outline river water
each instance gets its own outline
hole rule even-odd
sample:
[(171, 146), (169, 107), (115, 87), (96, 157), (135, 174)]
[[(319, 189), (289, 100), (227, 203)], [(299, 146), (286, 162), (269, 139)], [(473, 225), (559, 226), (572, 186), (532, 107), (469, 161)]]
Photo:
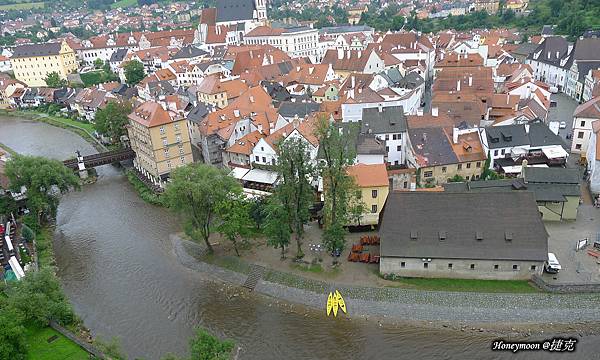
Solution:
[[(220, 336), (231, 338), (241, 347), (239, 359), (502, 359), (506, 358), (545, 359), (549, 354), (544, 352), (511, 354), (491, 352), (490, 345), (494, 337), (488, 334), (429, 329), (424, 327), (405, 325), (380, 325), (375, 321), (334, 319), (324, 317), (322, 313), (295, 306), (293, 313), (287, 308), (274, 305), (276, 301), (259, 295), (229, 298), (223, 296), (223, 285), (209, 281), (178, 263), (172, 252), (169, 234), (178, 231), (178, 221), (166, 210), (149, 205), (139, 199), (120, 171), (111, 165), (98, 168), (99, 179), (96, 183), (64, 196), (59, 207), (54, 246), (62, 284), (76, 311), (95, 335), (105, 339), (118, 338), (124, 351), (132, 358), (157, 359), (169, 352), (185, 355), (194, 327), (201, 326)], [(18, 152), (60, 159), (72, 158), (76, 149), (86, 154), (95, 152), (92, 146), (70, 132), (41, 123), (0, 117), (0, 141)], [(584, 337), (570, 358), (597, 359), (600, 348), (597, 337)]]

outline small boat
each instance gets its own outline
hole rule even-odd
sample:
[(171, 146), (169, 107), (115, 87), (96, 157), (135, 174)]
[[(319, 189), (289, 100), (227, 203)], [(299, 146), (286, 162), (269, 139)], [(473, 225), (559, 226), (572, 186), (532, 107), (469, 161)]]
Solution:
[(332, 296), (332, 308), (334, 316), (334, 317), (338, 317), (337, 316), (339, 305), (337, 296), (333, 295)]
[(337, 299), (338, 304), (340, 309), (345, 313), (347, 313), (345, 301), (337, 289), (335, 292), (335, 296)]
[(330, 291), (327, 301), (327, 316), (329, 316), (333, 307), (333, 296), (331, 292)]

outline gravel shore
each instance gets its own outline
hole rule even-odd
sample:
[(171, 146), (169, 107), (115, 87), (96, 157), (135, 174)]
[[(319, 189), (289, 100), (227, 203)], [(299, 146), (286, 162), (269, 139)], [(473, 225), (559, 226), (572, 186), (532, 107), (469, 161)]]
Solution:
[[(600, 294), (559, 294), (541, 293), (521, 294), (426, 291), (396, 288), (354, 287), (306, 279), (293, 275), (298, 286), (290, 286), (289, 281), (283, 283), (277, 282), (279, 278), (276, 273), (265, 276), (272, 281), (259, 280), (254, 292), (289, 302), (300, 304), (319, 310), (325, 310), (326, 294), (337, 288), (344, 296), (350, 318), (367, 317), (371, 316), (393, 320), (449, 323), (456, 324), (464, 323), (473, 324), (499, 323), (510, 324), (572, 324), (576, 322), (596, 322), (600, 317)], [(197, 260), (196, 256), (203, 254), (202, 246), (172, 236), (174, 253), (182, 264), (190, 269), (204, 273), (217, 280), (238, 286), (244, 283), (247, 275), (239, 273)]]

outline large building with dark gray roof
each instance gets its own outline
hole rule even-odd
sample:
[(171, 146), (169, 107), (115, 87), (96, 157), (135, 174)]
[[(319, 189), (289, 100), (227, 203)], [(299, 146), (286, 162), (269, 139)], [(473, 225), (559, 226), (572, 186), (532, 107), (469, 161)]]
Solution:
[(482, 135), (482, 140), (486, 152), (489, 152), (491, 159), (491, 166), (497, 170), (507, 173), (520, 173), (520, 165), (523, 160), (528, 160), (528, 164), (543, 164), (551, 166), (563, 166), (566, 162), (568, 155), (565, 144), (561, 137), (553, 133), (545, 124), (539, 122), (530, 124), (521, 124), (487, 127), (485, 130), (485, 136)]
[(234, 24), (242, 22), (248, 22), (266, 20), (267, 16), (266, 0), (220, 0), (216, 2), (216, 24)]
[(383, 213), (379, 234), (381, 239), (380, 256), (380, 273), (409, 277), (462, 278), (507, 280), (512, 279), (529, 279), (533, 275), (542, 273), (548, 250), (548, 236), (531, 192), (523, 191), (512, 192), (466, 193), (407, 192), (390, 193)]
[(377, 138), (385, 143), (387, 161), (389, 165), (400, 165), (405, 164), (407, 147), (407, 120), (402, 106), (380, 107), (371, 108), (366, 108), (362, 109), (361, 134), (373, 135)]
[(540, 215), (544, 221), (576, 220), (581, 193), (579, 170), (557, 167), (552, 168), (536, 167), (524, 167), (520, 177), (516, 178), (483, 181), (461, 182), (448, 183), (443, 185), (445, 192), (491, 192), (526, 191), (532, 192), (536, 201)]

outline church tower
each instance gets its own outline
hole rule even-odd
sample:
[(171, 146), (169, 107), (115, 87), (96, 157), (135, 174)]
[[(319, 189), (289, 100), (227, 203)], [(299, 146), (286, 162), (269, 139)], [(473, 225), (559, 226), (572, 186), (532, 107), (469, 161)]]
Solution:
[(267, 6), (266, 4), (267, 0), (254, 0), (257, 13), (257, 20), (262, 21), (268, 20), (267, 19)]

